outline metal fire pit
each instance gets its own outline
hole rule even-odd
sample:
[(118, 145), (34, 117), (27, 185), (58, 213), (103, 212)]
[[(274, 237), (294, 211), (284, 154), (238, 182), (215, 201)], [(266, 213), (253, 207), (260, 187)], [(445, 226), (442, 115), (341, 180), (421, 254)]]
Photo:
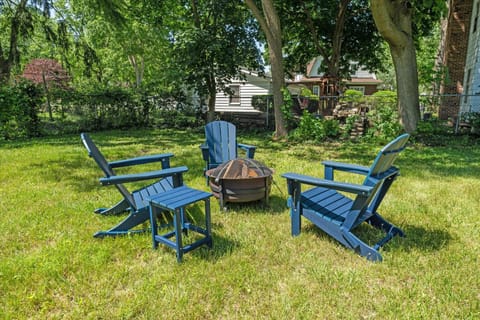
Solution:
[(206, 175), (208, 178), (210, 188), (215, 197), (219, 199), (220, 205), (223, 208), (227, 202), (247, 202), (259, 200), (263, 200), (267, 205), (271, 187), (273, 170), (267, 167), (260, 162), (252, 159), (237, 158), (229, 161), (213, 169), (206, 171)]

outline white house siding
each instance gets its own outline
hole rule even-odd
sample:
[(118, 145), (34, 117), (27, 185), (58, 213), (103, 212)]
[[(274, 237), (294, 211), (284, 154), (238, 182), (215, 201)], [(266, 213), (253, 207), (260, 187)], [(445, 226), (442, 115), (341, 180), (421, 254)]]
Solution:
[[(465, 70), (463, 94), (466, 95), (461, 99), (460, 108), (460, 112), (480, 112), (480, 11), (480, 0), (474, 0), (469, 35), (467, 54), (465, 66)], [(474, 26), (476, 22), (476, 31)]]
[(254, 109), (251, 103), (252, 101), (252, 97), (258, 95), (266, 95), (271, 93), (270, 79), (248, 74), (246, 80), (241, 81), (233, 80), (231, 85), (239, 85), (240, 93), (240, 104), (229, 104), (229, 96), (223, 92), (217, 93), (215, 108), (215, 112), (239, 112), (260, 113), (260, 111)]

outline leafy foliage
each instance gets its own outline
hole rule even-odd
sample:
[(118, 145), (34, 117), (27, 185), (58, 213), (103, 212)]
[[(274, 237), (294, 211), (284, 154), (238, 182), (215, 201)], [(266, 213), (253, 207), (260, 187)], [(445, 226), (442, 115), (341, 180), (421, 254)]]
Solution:
[(62, 117), (49, 125), (49, 133), (77, 133), (83, 131), (95, 131), (113, 129), (143, 128), (157, 126), (171, 128), (199, 127), (203, 122), (201, 111), (192, 107), (181, 93), (173, 95), (169, 92), (153, 92), (127, 89), (111, 88), (91, 88), (79, 91), (71, 90), (58, 90), (54, 92), (57, 107)]
[(298, 126), (291, 135), (292, 139), (298, 141), (302, 141), (309, 140), (317, 142), (323, 141), (327, 138), (334, 138), (338, 136), (340, 132), (340, 128), (338, 120), (326, 120), (318, 118), (313, 115), (307, 111), (304, 111)]
[(371, 97), (372, 107), (368, 114), (368, 118), (370, 122), (370, 127), (367, 133), (372, 137), (378, 137), (385, 140), (389, 140), (394, 138), (402, 132), (402, 127), (399, 121), (399, 116), (396, 103), (396, 93), (391, 91), (378, 91)]
[[(288, 70), (305, 72), (305, 66), (315, 57), (322, 56), (324, 62), (320, 71), (339, 77), (348, 78), (351, 73), (351, 60), (372, 70), (382, 69), (383, 52), (380, 48), (382, 40), (375, 27), (371, 14), (368, 1), (342, 1), (347, 3), (345, 23), (341, 31), (343, 34), (340, 39), (335, 39), (335, 29), (339, 23), (336, 19), (341, 1), (337, 0), (323, 1), (321, 5), (315, 1), (302, 1), (300, 5), (294, 0), (282, 2), (281, 10), (286, 58), (285, 59)], [(338, 70), (338, 74), (331, 69), (333, 64)], [(334, 61), (337, 54), (339, 58), (338, 64)], [(342, 44), (336, 48), (338, 41)]]
[(292, 107), (293, 107), (293, 101), (290, 93), (288, 89), (284, 88), (282, 91), (283, 97), (283, 104), (281, 107), (281, 109), (283, 117), (287, 130), (291, 130), (297, 126), (296, 120), (295, 120)]
[(267, 111), (271, 113), (272, 111), (273, 100), (273, 96), (271, 95), (254, 95), (256, 96), (252, 96), (252, 105), (255, 109), (260, 111), (267, 112)]
[(365, 97), (361, 91), (349, 89), (347, 90), (346, 90), (340, 100), (343, 101), (348, 102), (357, 103), (361, 102), (365, 100)]
[(42, 101), (42, 91), (34, 83), (27, 81), (22, 81), (13, 86), (0, 86), (0, 134), (5, 140), (29, 137), (40, 136), (40, 123), (38, 114)]
[(217, 90), (228, 91), (228, 86), (232, 78), (243, 78), (241, 67), (258, 70), (261, 64), (261, 58), (256, 43), (258, 36), (258, 27), (241, 1), (222, 0), (220, 1), (198, 1), (185, 3), (185, 9), (178, 18), (183, 18), (185, 22), (178, 30), (172, 30), (172, 52), (175, 65), (183, 76), (184, 83), (187, 87), (195, 89), (201, 97), (208, 97), (209, 103), (209, 110), (212, 114)]

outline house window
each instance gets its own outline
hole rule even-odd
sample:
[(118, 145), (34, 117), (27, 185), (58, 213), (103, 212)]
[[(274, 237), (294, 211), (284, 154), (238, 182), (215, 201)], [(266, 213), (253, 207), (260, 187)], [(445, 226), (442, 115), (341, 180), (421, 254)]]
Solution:
[(320, 94), (320, 87), (318, 85), (314, 85), (312, 89), (312, 93), (317, 96), (321, 95)]
[(361, 92), (363, 95), (365, 92), (365, 87), (361, 86), (352, 86), (348, 87), (348, 89), (353, 90), (355, 90)]
[(229, 103), (232, 104), (240, 104), (240, 86), (238, 85), (231, 85), (230, 88), (232, 94), (229, 97)]

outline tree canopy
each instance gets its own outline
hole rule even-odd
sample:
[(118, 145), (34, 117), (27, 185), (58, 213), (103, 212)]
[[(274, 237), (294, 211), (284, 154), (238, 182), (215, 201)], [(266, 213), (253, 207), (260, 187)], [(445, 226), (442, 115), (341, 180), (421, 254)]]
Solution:
[[(319, 55), (323, 58), (322, 71), (334, 79), (347, 78), (352, 72), (352, 61), (373, 71), (386, 69), (384, 43), (388, 43), (396, 74), (399, 108), (406, 131), (415, 130), (418, 119), (418, 102), (407, 96), (418, 96), (418, 73), (425, 80), (428, 75), (417, 71), (416, 48), (422, 48), (419, 37), (431, 34), (432, 28), (445, 11), (445, 1), (437, 0), (408, 1), (358, 0), (295, 1), (291, 0), (218, 0), (146, 1), (120, 0), (2, 0), (0, 4), (0, 26), (5, 32), (0, 33), (0, 82), (6, 83), (15, 75), (21, 74), (24, 66), (33, 59), (56, 59), (68, 73), (76, 86), (120, 86), (140, 89), (147, 88), (174, 90), (192, 89), (208, 102), (208, 108), (212, 119), (217, 91), (228, 91), (228, 84), (235, 78), (242, 77), (241, 68), (261, 70), (265, 64), (270, 64), (273, 82), (276, 125), (276, 132), (280, 137), (286, 134), (282, 119), (283, 96), (281, 91), (285, 84), (285, 75), (304, 71), (308, 62)], [(268, 61), (261, 60), (261, 47), (267, 48)], [(427, 68), (432, 65), (427, 59), (419, 63)], [(431, 46), (423, 46), (424, 51), (432, 50)]]

